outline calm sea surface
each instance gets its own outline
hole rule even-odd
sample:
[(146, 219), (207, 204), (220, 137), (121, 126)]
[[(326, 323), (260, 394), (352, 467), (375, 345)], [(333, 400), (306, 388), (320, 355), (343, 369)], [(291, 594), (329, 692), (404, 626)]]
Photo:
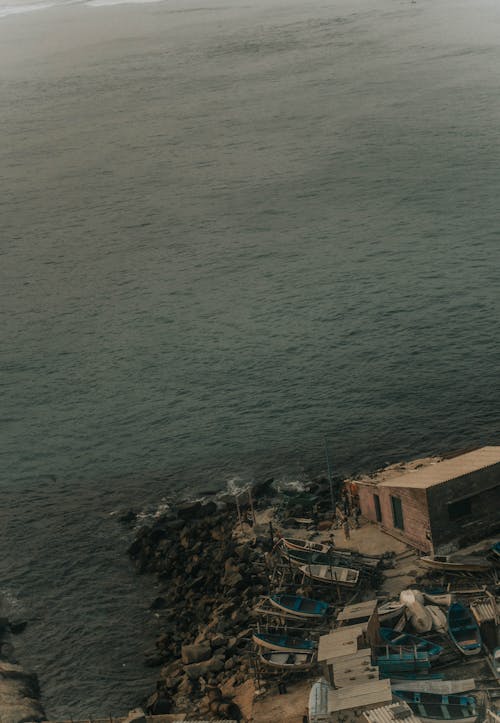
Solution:
[(146, 507), (164, 497), (221, 489), (235, 475), (244, 481), (272, 474), (291, 479), (323, 468), (323, 434), (327, 435), (335, 470), (350, 474), (390, 460), (499, 441), (500, 91), (500, 7), (493, 1), (374, 0), (237, 3), (197, 1), (120, 4), (117, 0), (9, 2), (0, 5), (1, 125), (0, 226), (1, 418), (0, 590), (11, 613), (28, 617), (30, 626), (16, 644), (20, 658), (39, 672), (48, 711), (52, 716), (83, 716), (125, 712), (151, 687), (156, 673), (142, 668), (142, 650), (151, 645), (155, 629), (146, 608), (154, 593), (152, 581), (136, 579), (124, 553), (128, 538), (110, 513), (129, 506)]

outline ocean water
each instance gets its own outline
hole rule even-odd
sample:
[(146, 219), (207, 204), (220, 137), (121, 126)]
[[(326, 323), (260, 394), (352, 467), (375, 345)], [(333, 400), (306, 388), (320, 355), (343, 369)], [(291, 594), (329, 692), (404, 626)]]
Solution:
[(146, 609), (154, 593), (153, 580), (136, 579), (124, 553), (128, 539), (112, 512), (131, 506), (142, 509), (164, 498), (219, 490), (234, 476), (246, 481), (272, 475), (293, 479), (324, 468), (323, 435), (328, 439), (334, 470), (348, 475), (389, 461), (499, 441), (499, 385), (500, 99), (498, 88), (500, 10), (495, 2), (373, 0), (354, 2), (208, 2), (204, 0), (24, 2), (0, 4), (1, 121), (0, 384), (2, 405), (0, 586), (11, 609), (30, 618), (27, 632), (16, 642), (19, 656), (39, 673), (49, 714), (74, 718), (124, 712), (154, 685), (155, 672), (141, 667), (142, 650), (152, 644), (155, 627)]

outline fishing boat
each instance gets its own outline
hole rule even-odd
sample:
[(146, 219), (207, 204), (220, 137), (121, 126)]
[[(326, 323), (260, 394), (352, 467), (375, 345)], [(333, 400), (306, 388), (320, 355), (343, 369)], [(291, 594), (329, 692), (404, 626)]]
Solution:
[(309, 668), (314, 664), (314, 653), (310, 652), (302, 653), (291, 653), (283, 652), (269, 651), (267, 652), (261, 652), (259, 656), (262, 662), (266, 665), (285, 670), (301, 670)]
[(378, 666), (382, 677), (390, 677), (404, 673), (428, 673), (431, 665), (429, 655), (425, 652), (408, 650), (407, 648), (399, 648), (397, 653), (393, 647), (385, 646), (377, 648), (374, 664)]
[(299, 568), (304, 575), (312, 580), (326, 584), (336, 584), (348, 587), (353, 587), (358, 583), (360, 571), (356, 570), (350, 568), (326, 565), (306, 565)]
[(433, 556), (424, 556), (420, 558), (420, 563), (431, 569), (443, 571), (456, 572), (482, 572), (491, 569), (491, 562), (485, 559), (471, 556), (462, 558), (446, 555), (437, 555)]
[(304, 550), (312, 552), (328, 553), (331, 548), (331, 545), (320, 543), (298, 538), (280, 538), (279, 542), (285, 547), (291, 550)]
[(469, 608), (460, 603), (456, 602), (450, 606), (448, 613), (448, 629), (449, 637), (460, 652), (467, 656), (475, 655), (481, 652), (482, 643), (479, 628)]
[(476, 707), (476, 700), (472, 696), (452, 695), (442, 695), (434, 693), (409, 691), (405, 690), (394, 690), (394, 695), (407, 703), (415, 714), (428, 723), (441, 723), (444, 721), (462, 723), (473, 723), (477, 720), (478, 714)]
[(276, 652), (298, 653), (313, 652), (316, 648), (316, 641), (299, 638), (294, 638), (285, 634), (265, 633), (258, 633), (254, 632), (252, 636), (253, 642), (260, 647), (266, 648)]
[(377, 609), (378, 615), (380, 621), (385, 621), (393, 619), (401, 616), (405, 609), (405, 604), (398, 600), (389, 601), (379, 605)]
[[(320, 552), (316, 552), (308, 550), (298, 550), (287, 548), (283, 546), (281, 552), (284, 558), (288, 560), (292, 564), (298, 566), (306, 564), (322, 564), (340, 566), (349, 566), (354, 568), (354, 563), (345, 556), (336, 554), (333, 549), (329, 553)], [(361, 565), (356, 565), (356, 569), (363, 566)]]
[(381, 627), (379, 631), (382, 640), (391, 647), (414, 649), (421, 652), (426, 652), (431, 660), (436, 659), (443, 651), (443, 647), (419, 637), (403, 632), (399, 632), (391, 628)]
[(316, 619), (323, 618), (327, 612), (329, 607), (328, 603), (299, 596), (286, 594), (278, 594), (270, 597), (269, 599), (272, 605), (288, 614), (303, 618)]

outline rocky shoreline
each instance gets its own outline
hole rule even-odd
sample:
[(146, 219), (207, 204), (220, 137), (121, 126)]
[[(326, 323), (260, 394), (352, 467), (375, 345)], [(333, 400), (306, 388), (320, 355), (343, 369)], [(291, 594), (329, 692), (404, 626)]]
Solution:
[[(270, 520), (275, 519), (278, 505), (278, 519), (288, 527), (298, 525), (302, 515), (313, 513), (315, 527), (328, 529), (333, 525), (328, 483), (324, 478), (310, 482), (306, 489), (288, 494), (286, 508), (282, 505), (283, 495), (277, 496), (270, 480), (254, 489), (251, 498), (241, 495), (237, 506), (235, 498), (229, 497), (220, 505), (212, 501), (180, 505), (162, 514), (150, 524), (137, 527), (136, 513), (128, 512), (121, 520), (135, 528), (135, 538), (127, 551), (139, 574), (155, 574), (158, 584), (158, 596), (151, 602), (151, 610), (159, 623), (155, 649), (146, 653), (145, 664), (160, 667), (156, 688), (145, 702), (145, 710), (151, 714), (187, 713), (189, 717), (245, 720), (245, 697), (253, 696), (254, 660), (250, 652), (252, 631), (256, 618), (255, 607), (271, 590), (269, 577), (273, 568), (271, 551), (276, 540)], [(301, 588), (301, 594), (312, 594), (312, 589)], [(314, 500), (323, 500), (324, 510)]]
[(149, 696), (146, 706), (149, 714), (163, 714), (182, 711), (194, 715), (215, 715), (219, 718), (241, 719), (241, 715), (233, 695), (227, 695), (228, 687), (235, 690), (248, 679), (249, 661), (240, 651), (248, 645), (251, 612), (256, 600), (267, 592), (267, 580), (262, 568), (262, 556), (271, 546), (270, 539), (253, 534), (251, 540), (239, 541), (233, 534), (238, 520), (236, 510), (227, 505), (221, 509), (213, 502), (181, 506), (161, 516), (153, 525), (140, 527), (128, 551), (139, 573), (155, 573), (159, 584), (159, 595), (152, 601), (151, 610), (157, 616), (159, 627), (155, 650), (150, 652), (145, 659), (145, 664), (161, 666), (156, 690)]

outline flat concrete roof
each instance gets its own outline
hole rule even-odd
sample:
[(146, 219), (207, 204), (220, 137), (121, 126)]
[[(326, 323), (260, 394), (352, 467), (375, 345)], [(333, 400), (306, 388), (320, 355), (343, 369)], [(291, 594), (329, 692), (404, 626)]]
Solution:
[(426, 465), (415, 470), (409, 471), (400, 476), (378, 483), (374, 480), (375, 486), (380, 487), (418, 488), (425, 489), (500, 463), (500, 446), (487, 446), (459, 456)]
[(392, 701), (392, 693), (390, 679), (383, 680), (375, 680), (338, 689), (330, 689), (328, 692), (328, 712), (331, 713), (348, 709), (358, 708)]

